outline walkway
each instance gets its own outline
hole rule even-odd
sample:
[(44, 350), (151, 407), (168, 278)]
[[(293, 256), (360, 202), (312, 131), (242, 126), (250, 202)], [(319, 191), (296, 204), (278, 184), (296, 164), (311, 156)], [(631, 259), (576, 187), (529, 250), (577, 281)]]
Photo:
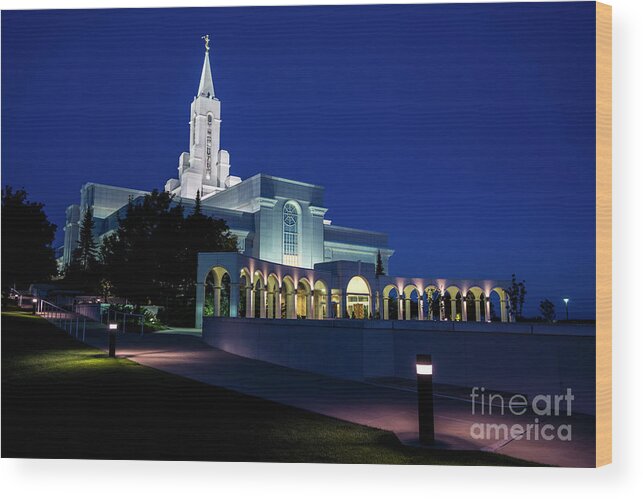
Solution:
[[(192, 379), (344, 420), (394, 432), (403, 443), (418, 446), (417, 407), (416, 394), (412, 385), (394, 380), (374, 380), (370, 384), (338, 379), (295, 370), (230, 354), (204, 344), (193, 330), (178, 330), (144, 335), (128, 334), (118, 336), (116, 355), (126, 357), (138, 363)], [(436, 447), (457, 450), (487, 450), (547, 464), (566, 466), (594, 466), (594, 418), (589, 416), (539, 418), (539, 424), (572, 424), (572, 442), (557, 440), (547, 441), (531, 439), (495, 440), (495, 429), (490, 439), (476, 440), (469, 435), (473, 423), (490, 423), (525, 426), (534, 423), (534, 416), (500, 416), (500, 407), (494, 407), (494, 416), (480, 415), (479, 405), (474, 416), (468, 392), (462, 388), (438, 386), (436, 390), (435, 407)], [(107, 337), (104, 325), (87, 322), (86, 343), (107, 351)]]

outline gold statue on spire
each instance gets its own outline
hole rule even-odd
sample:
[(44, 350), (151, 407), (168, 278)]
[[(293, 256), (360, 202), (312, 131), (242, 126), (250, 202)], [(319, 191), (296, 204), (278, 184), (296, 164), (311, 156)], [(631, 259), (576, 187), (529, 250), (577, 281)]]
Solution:
[(201, 37), (205, 42), (206, 53), (207, 52), (209, 52), (210, 47), (209, 49), (210, 36), (207, 34)]

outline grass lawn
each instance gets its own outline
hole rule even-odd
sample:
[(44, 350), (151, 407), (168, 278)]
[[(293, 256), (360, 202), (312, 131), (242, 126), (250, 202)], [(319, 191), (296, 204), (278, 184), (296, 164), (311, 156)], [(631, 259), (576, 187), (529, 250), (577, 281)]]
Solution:
[(137, 364), (125, 359), (110, 359), (103, 352), (74, 340), (42, 319), (23, 312), (2, 312), (2, 457), (177, 460), (301, 462), (412, 464), (493, 465), (526, 465), (530, 463), (495, 454), (411, 448), (401, 445), (393, 434), (315, 414), (186, 379)]

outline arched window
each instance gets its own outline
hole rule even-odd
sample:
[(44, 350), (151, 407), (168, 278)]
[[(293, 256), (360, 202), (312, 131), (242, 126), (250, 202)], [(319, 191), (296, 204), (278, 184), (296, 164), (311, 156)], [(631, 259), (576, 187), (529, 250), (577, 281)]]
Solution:
[(283, 214), (283, 264), (294, 266), (299, 266), (299, 212), (298, 208), (294, 202), (288, 202), (284, 205)]

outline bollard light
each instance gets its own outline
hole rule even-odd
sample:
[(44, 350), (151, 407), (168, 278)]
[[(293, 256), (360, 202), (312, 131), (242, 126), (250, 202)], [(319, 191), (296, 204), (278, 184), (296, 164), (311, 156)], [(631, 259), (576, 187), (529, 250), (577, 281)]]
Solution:
[(416, 370), (417, 382), (418, 404), (419, 439), (421, 443), (429, 444), (434, 442), (434, 419), (433, 396), (433, 367), (431, 355), (423, 354), (416, 355)]
[(118, 329), (118, 323), (108, 323), (109, 341), (109, 357), (115, 358), (116, 340), (116, 333)]
[(32, 314), (34, 315), (36, 314), (37, 306), (37, 302), (38, 302), (37, 298), (33, 298), (32, 301), (33, 308), (32, 310)]

